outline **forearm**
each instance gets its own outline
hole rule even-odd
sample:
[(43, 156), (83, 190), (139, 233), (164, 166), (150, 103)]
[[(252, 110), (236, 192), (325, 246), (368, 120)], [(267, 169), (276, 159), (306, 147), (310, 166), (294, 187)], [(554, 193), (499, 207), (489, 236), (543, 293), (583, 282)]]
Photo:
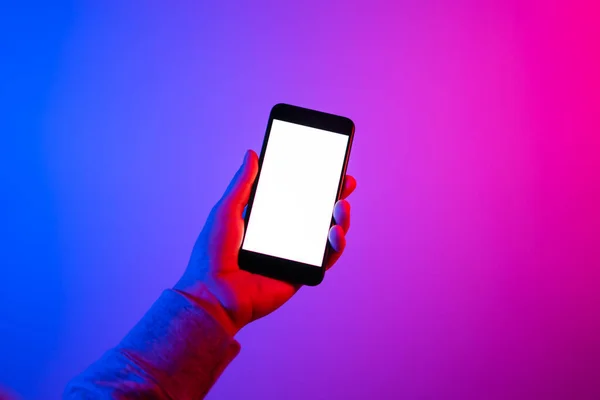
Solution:
[(232, 338), (232, 333), (211, 307), (190, 299), (176, 291), (166, 290), (142, 319), (117, 347), (105, 353), (103, 357), (78, 376), (68, 385), (64, 395), (64, 399), (97, 398), (126, 399), (131, 398), (172, 399), (198, 399), (204, 397), (224, 369), (239, 351), (239, 344)]

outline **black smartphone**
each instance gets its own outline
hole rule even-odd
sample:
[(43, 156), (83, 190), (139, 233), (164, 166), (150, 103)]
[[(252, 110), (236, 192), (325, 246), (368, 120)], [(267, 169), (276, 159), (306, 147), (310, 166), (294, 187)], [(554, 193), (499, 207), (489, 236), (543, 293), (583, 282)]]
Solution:
[(245, 217), (245, 233), (239, 254), (239, 265), (242, 269), (281, 280), (313, 286), (319, 284), (324, 278), (326, 260), (331, 249), (328, 239), (328, 233), (334, 222), (332, 214), (335, 203), (340, 198), (354, 134), (354, 123), (348, 118), (285, 104), (277, 104), (271, 110), (259, 160), (259, 170), (249, 200)]

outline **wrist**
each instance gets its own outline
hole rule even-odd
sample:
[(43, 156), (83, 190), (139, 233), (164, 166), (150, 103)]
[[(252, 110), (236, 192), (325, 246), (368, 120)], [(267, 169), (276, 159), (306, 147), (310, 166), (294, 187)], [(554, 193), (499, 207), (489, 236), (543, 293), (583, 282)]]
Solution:
[(203, 282), (196, 282), (190, 285), (184, 285), (179, 282), (172, 288), (174, 290), (205, 311), (216, 321), (222, 326), (227, 333), (233, 337), (240, 330), (242, 326), (237, 322), (215, 294), (212, 293)]

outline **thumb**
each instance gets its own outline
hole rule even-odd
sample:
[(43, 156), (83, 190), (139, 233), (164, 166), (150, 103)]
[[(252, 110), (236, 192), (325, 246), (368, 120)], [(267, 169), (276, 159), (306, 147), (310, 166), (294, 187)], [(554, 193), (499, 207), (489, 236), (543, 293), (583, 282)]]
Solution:
[(248, 150), (245, 155), (243, 162), (241, 166), (233, 178), (225, 192), (220, 202), (222, 206), (231, 212), (241, 214), (249, 199), (250, 192), (258, 171), (258, 156), (254, 151)]

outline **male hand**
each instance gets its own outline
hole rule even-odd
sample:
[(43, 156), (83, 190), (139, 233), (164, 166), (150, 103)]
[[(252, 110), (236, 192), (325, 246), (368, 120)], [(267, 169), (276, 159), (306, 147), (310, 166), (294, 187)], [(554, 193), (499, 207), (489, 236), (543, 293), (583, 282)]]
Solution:
[[(238, 265), (238, 254), (244, 231), (243, 211), (248, 202), (252, 186), (258, 171), (258, 158), (255, 152), (250, 150), (246, 154), (242, 165), (232, 180), (223, 196), (211, 211), (206, 223), (196, 242), (187, 268), (183, 276), (174, 288), (196, 300), (224, 310), (229, 318), (233, 334), (250, 322), (271, 313), (282, 305), (294, 295), (300, 286), (241, 270)], [(329, 240), (333, 249), (326, 263), (326, 268), (330, 268), (342, 254), (346, 244), (345, 236), (350, 226), (350, 205), (345, 199), (356, 188), (356, 181), (352, 176), (346, 175), (341, 199), (335, 205), (333, 213), (336, 223), (329, 231)]]

